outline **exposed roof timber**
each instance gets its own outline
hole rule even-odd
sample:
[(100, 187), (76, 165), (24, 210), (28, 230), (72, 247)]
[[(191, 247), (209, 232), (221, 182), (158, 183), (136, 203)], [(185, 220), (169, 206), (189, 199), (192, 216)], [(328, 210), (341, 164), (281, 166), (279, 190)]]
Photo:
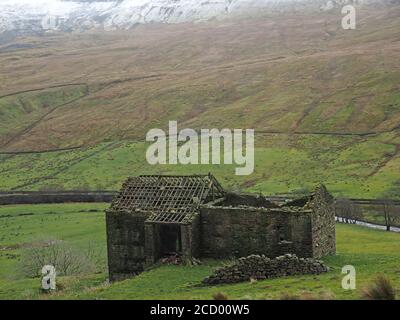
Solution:
[(149, 175), (129, 178), (124, 184), (122, 189), (118, 195), (114, 200), (111, 207), (115, 211), (130, 211), (141, 210), (153, 212), (146, 222), (157, 223), (188, 223), (198, 212), (200, 205), (224, 196), (225, 192), (214, 176), (210, 175), (173, 176)]

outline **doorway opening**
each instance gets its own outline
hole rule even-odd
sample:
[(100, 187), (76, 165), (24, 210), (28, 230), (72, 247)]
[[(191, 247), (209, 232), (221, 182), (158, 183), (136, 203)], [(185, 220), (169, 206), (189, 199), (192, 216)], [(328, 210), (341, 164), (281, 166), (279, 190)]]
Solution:
[(175, 254), (180, 254), (182, 253), (181, 230), (180, 225), (174, 225), (167, 224), (163, 225), (160, 225), (159, 228), (160, 253), (160, 256), (163, 257)]

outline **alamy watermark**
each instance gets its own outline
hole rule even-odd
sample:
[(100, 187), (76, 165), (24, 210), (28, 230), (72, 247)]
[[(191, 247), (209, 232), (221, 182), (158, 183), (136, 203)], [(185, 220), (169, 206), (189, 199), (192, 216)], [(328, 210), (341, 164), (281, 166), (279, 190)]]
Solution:
[(347, 265), (342, 268), (342, 274), (347, 274), (343, 277), (341, 285), (343, 289), (346, 290), (355, 290), (356, 288), (356, 271), (354, 266), (350, 265)]
[(42, 279), (42, 289), (47, 290), (56, 290), (56, 270), (54, 266), (50, 265), (46, 265), (42, 268), (41, 272), (43, 276)]
[(58, 30), (58, 29), (63, 21), (64, 21), (64, 19), (58, 16), (48, 13), (41, 19), (41, 25), (43, 29), (44, 30), (48, 31), (53, 30)]
[(169, 121), (169, 128), (168, 133), (161, 129), (151, 129), (146, 136), (146, 141), (154, 143), (147, 149), (146, 156), (147, 162), (152, 165), (161, 164), (181, 164), (185, 165), (190, 164), (196, 165), (223, 164), (229, 165), (234, 164), (238, 166), (235, 170), (235, 175), (251, 175), (254, 171), (254, 129), (248, 129), (244, 130), (240, 129), (202, 129), (198, 131), (186, 128), (179, 131), (177, 121)]
[(342, 17), (341, 24), (343, 29), (346, 30), (352, 30), (356, 29), (356, 10), (354, 6), (350, 5), (345, 5), (344, 7), (343, 5), (341, 12), (344, 16)]

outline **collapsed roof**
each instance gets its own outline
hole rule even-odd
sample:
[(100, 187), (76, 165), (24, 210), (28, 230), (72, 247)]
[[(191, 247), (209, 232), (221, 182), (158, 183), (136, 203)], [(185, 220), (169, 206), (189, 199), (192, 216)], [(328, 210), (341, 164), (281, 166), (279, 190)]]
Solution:
[(120, 211), (133, 212), (137, 210), (151, 212), (150, 216), (146, 222), (157, 223), (177, 223), (182, 224), (189, 223), (194, 215), (198, 214), (200, 205), (224, 197), (225, 193), (223, 189), (213, 175), (209, 174), (207, 175), (173, 176), (149, 175), (145, 175), (129, 178), (123, 185), (122, 189), (111, 205), (111, 210), (116, 211)]

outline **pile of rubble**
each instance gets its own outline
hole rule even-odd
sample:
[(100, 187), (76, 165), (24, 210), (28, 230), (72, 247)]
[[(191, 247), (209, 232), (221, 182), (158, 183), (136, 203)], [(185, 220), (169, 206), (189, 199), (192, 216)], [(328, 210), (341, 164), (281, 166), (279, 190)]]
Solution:
[(183, 262), (180, 254), (176, 253), (168, 253), (170, 254), (166, 254), (163, 258), (160, 259), (160, 263), (162, 264), (171, 265), (181, 265)]
[(177, 253), (174, 252), (170, 253), (166, 253), (158, 262), (158, 263), (168, 265), (201, 265), (201, 261), (198, 259), (191, 257), (193, 258), (188, 259), (184, 259), (180, 253)]
[(274, 278), (293, 275), (310, 274), (320, 274), (329, 271), (329, 269), (322, 261), (309, 258), (300, 258), (293, 254), (287, 254), (273, 259), (271, 259), (263, 255), (250, 255), (250, 256), (238, 259), (235, 263), (219, 268), (210, 276), (203, 280), (203, 284), (214, 285), (224, 283), (235, 283), (252, 280), (250, 279), (261, 280), (269, 278)]

